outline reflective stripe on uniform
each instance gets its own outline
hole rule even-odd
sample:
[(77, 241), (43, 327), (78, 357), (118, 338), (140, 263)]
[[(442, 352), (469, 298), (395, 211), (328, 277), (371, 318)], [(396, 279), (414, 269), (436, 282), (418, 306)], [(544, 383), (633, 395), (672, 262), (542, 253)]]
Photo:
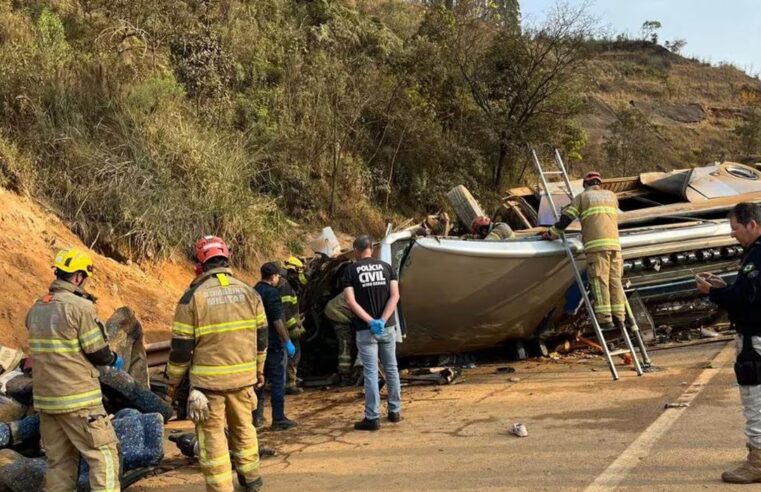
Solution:
[(289, 328), (290, 328), (296, 325), (300, 322), (300, 318), (299, 316), (295, 316), (291, 318), (286, 322), (286, 327)]
[(593, 240), (588, 242), (584, 244), (584, 249), (587, 250), (592, 248), (605, 247), (620, 247), (620, 243), (618, 239), (599, 239)]
[(183, 323), (175, 321), (172, 327), (172, 334), (194, 336), (194, 326), (190, 324)]
[(229, 280), (225, 274), (224, 273), (220, 273), (216, 275), (216, 276), (221, 286), (228, 286), (229, 284)]
[(281, 301), (282, 303), (291, 304), (298, 304), (298, 300), (296, 296), (290, 295), (283, 295), (285, 296), (281, 296)]
[(236, 470), (241, 473), (244, 473), (249, 472), (253, 470), (258, 470), (260, 467), (260, 463), (258, 457), (256, 460), (244, 465), (240, 465), (236, 466)]
[(205, 482), (208, 484), (214, 484), (219, 483), (225, 481), (232, 480), (232, 472), (228, 470), (228, 471), (216, 474), (212, 474), (206, 475), (205, 473)]
[(212, 468), (218, 466), (225, 465), (230, 463), (229, 453), (225, 453), (225, 454), (214, 458), (208, 459), (199, 459), (199, 463), (203, 466), (208, 468)]
[(615, 313), (623, 313), (625, 310), (625, 304), (612, 304), (611, 307), (611, 311)]
[(80, 351), (80, 343), (78, 339), (71, 340), (63, 339), (42, 339), (36, 338), (29, 340), (30, 349), (33, 355), (40, 353), (75, 353)]
[(100, 404), (102, 400), (102, 396), (100, 388), (83, 393), (65, 396), (55, 397), (49, 397), (33, 394), (33, 401), (35, 410), (42, 411), (56, 411), (71, 410), (88, 407), (96, 404)]
[(562, 212), (562, 214), (566, 215), (572, 218), (577, 218), (579, 214), (579, 211), (576, 207), (568, 205)]
[(252, 330), (257, 328), (258, 317), (253, 319), (248, 319), (222, 323), (219, 323), (202, 326), (197, 327), (195, 331), (197, 337), (201, 337), (206, 335), (230, 332), (250, 329)]
[(610, 215), (614, 215), (614, 216), (618, 214), (618, 209), (614, 207), (608, 206), (595, 206), (589, 208), (585, 210), (581, 213), (581, 218), (582, 220), (590, 216), (595, 215), (601, 214)]
[(190, 367), (190, 375), (205, 376), (226, 375), (239, 373), (254, 370), (256, 367), (256, 361), (230, 365), (221, 365), (217, 366), (205, 365), (194, 365)]
[(262, 327), (266, 325), (266, 317), (265, 313), (262, 313), (256, 316), (256, 322), (257, 328), (258, 328)]
[(189, 362), (184, 364), (177, 364), (170, 361), (167, 364), (166, 368), (167, 372), (167, 376), (171, 378), (180, 378), (184, 375), (188, 368), (190, 364)]
[(106, 486), (106, 490), (115, 490), (116, 476), (114, 464), (114, 458), (112, 452), (107, 445), (99, 447), (99, 449), (104, 456), (105, 462)]
[(611, 312), (611, 306), (609, 305), (595, 305), (594, 310), (596, 313), (605, 314), (610, 314)]
[(258, 455), (258, 447), (251, 447), (238, 452), (233, 452), (233, 455), (237, 458), (246, 458), (251, 456)]
[(84, 348), (95, 345), (99, 342), (101, 343), (105, 343), (102, 333), (100, 328), (96, 327), (87, 332), (84, 333), (79, 336), (79, 341), (83, 349)]

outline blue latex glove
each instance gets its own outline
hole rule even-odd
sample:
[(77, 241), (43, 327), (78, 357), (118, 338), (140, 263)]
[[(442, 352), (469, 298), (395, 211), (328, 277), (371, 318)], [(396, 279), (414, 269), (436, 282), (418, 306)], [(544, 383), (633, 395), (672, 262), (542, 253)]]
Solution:
[(283, 346), (286, 350), (289, 358), (293, 358), (295, 354), (296, 350), (296, 349), (292, 341), (289, 339), (288, 341), (283, 343)]
[(369, 322), (369, 328), (372, 334), (377, 336), (382, 335), (384, 330), (386, 321), (382, 319), (374, 319)]
[(116, 354), (116, 357), (112, 365), (113, 368), (120, 371), (123, 370), (124, 366), (124, 362), (123, 358)]

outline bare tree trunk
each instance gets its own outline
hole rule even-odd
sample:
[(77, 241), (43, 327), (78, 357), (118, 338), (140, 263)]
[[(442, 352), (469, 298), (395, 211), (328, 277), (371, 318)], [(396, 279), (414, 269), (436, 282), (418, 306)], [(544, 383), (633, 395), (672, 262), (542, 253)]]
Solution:
[(340, 142), (335, 142), (333, 146), (333, 164), (331, 186), (331, 194), (329, 210), (329, 214), (330, 218), (334, 218), (335, 206), (335, 197), (337, 181), (337, 178), (340, 160), (341, 146)]
[(397, 146), (391, 161), (388, 179), (387, 188), (384, 206), (384, 210), (387, 211), (388, 209), (388, 204), (392, 189), (392, 184), (394, 172), (394, 167), (396, 159), (404, 138), (406, 131), (406, 127), (402, 132)]
[(499, 191), (499, 188), (502, 180), (502, 176), (507, 155), (507, 145), (504, 139), (500, 141), (498, 158), (493, 169), (492, 182), (495, 191)]

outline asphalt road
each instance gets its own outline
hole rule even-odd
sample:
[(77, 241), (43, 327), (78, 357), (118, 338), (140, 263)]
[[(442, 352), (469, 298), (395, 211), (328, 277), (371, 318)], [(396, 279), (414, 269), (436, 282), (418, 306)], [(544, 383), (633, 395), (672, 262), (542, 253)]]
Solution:
[[(300, 491), (315, 490), (553, 490), (652, 490), (739, 489), (719, 482), (721, 472), (744, 459), (743, 421), (732, 369), (732, 348), (723, 343), (671, 349), (652, 353), (653, 362), (663, 370), (640, 377), (620, 366), (621, 379), (613, 383), (601, 358), (532, 361), (509, 364), (517, 370), (513, 375), (495, 372), (503, 363), (468, 370), (459, 385), (403, 388), (403, 421), (398, 424), (385, 423), (378, 433), (355, 432), (350, 425), (361, 416), (360, 393), (355, 389), (311, 392), (287, 399), (289, 417), (299, 420), (300, 428), (284, 433), (262, 432), (262, 442), (278, 447), (281, 456), (262, 461), (266, 490)], [(198, 466), (177, 455), (173, 444), (167, 444), (167, 457), (161, 473), (132, 487), (139, 491), (201, 491), (204, 487)], [(513, 422), (525, 423), (529, 436), (520, 439), (506, 432)], [(665, 403), (689, 402), (690, 407), (665, 409)], [(187, 427), (187, 423), (173, 423), (170, 427)]]

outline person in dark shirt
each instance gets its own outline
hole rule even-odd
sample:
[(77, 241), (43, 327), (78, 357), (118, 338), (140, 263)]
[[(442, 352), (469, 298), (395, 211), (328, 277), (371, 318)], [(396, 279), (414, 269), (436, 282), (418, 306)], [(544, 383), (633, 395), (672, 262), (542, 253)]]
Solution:
[(355, 429), (374, 431), (380, 429), (380, 400), (378, 380), (378, 359), (382, 364), (388, 387), (388, 420), (394, 423), (401, 421), (400, 410), (401, 405), (400, 390), (400, 382), (396, 357), (396, 328), (393, 316), (399, 299), (398, 277), (390, 264), (372, 258), (372, 239), (368, 236), (360, 236), (355, 239), (353, 246), (357, 261), (346, 268), (344, 275), (344, 294), (348, 306), (355, 315), (351, 322), (356, 335), (357, 348), (363, 366), (365, 397), (365, 415), (363, 420), (354, 424)]
[(697, 287), (700, 292), (708, 295), (711, 301), (726, 309), (731, 323), (737, 332), (737, 359), (735, 365), (735, 371), (746, 419), (745, 433), (747, 437), (748, 458), (740, 467), (722, 474), (722, 480), (731, 483), (748, 484), (761, 481), (761, 206), (754, 203), (738, 203), (729, 214), (732, 235), (747, 251), (734, 283), (728, 286), (720, 277), (710, 273), (701, 273), (696, 276)]
[[(279, 289), (277, 288), (280, 278), (280, 268), (274, 261), (262, 265), (260, 269), (262, 280), (256, 284), (254, 288), (262, 300), (268, 323), (268, 343), (264, 375), (271, 385), (272, 425), (272, 430), (286, 430), (297, 426), (296, 422), (287, 418), (285, 414), (285, 391), (287, 358), (295, 355), (295, 347), (289, 337), (284, 321), (284, 313)], [(257, 409), (254, 415), (254, 421), (257, 428), (262, 426), (264, 421), (264, 389), (260, 388), (256, 390), (258, 402)], [(277, 343), (278, 338), (281, 343)]]

